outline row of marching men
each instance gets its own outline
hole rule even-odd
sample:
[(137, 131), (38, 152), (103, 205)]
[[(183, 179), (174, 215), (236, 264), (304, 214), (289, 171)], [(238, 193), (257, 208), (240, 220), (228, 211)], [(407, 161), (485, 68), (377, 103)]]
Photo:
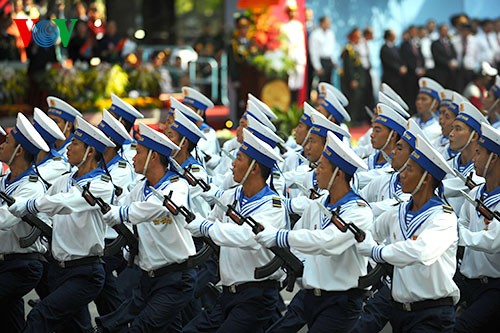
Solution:
[[(85, 122), (71, 105), (50, 97), (48, 112), (55, 124), (35, 110), (34, 127), (21, 115), (2, 148), (0, 157), (11, 169), (2, 179), (3, 211), (12, 223), (3, 227), (2, 278), (6, 279), (5, 314), (14, 331), (89, 330), (88, 302), (95, 301), (101, 316), (95, 320), (101, 331), (211, 331), (232, 332), (238, 329), (249, 332), (295, 330), (306, 324), (311, 331), (360, 329), (390, 320), (396, 331), (436, 325), (436, 331), (454, 328), (454, 307), (460, 294), (452, 278), (456, 268), (457, 224), (454, 210), (443, 201), (445, 176), (456, 173), (426, 137), (423, 116), (407, 123), (395, 97), (387, 88), (387, 102), (378, 104), (371, 137), (373, 152), (364, 162), (348, 144), (349, 134), (343, 122), (350, 119), (343, 106), (348, 102), (334, 87), (320, 85), (322, 101), (317, 110), (307, 105), (294, 137), (299, 144), (289, 146), (282, 159), (278, 150), (283, 141), (274, 134), (272, 110), (251, 95), (246, 112), (241, 119), (236, 139), (225, 144), (220, 155), (210, 153), (197, 162), (197, 145), (211, 130), (201, 129), (203, 111), (212, 103), (195, 90), (185, 88), (184, 104), (172, 99), (173, 116), (164, 135), (141, 124), (134, 158), (128, 160), (125, 152), (133, 150), (129, 131), (139, 112), (116, 97), (97, 129)], [(464, 151), (471, 143), (488, 156), (477, 175), (486, 179), (475, 194), (494, 215), (476, 219), (478, 224), (495, 219), (499, 135), (468, 104), (462, 103), (450, 136), (449, 150)], [(497, 276), (484, 261), (490, 260), (483, 247), (491, 243), (493, 226), (478, 229), (469, 213), (459, 240), (468, 246), (460, 268), (467, 283), (491, 289)], [(381, 297), (369, 299), (362, 314), (361, 308), (368, 286), (360, 286), (357, 279), (367, 274), (367, 258), (395, 266), (391, 286), (383, 283)], [(23, 324), (21, 297), (40, 283), (45, 272), (48, 288)], [(289, 288), (298, 276), (301, 287), (284, 317), (278, 320), (279, 289), (285, 277)], [(200, 312), (193, 295), (200, 297), (207, 280), (220, 280), (222, 293), (211, 307)], [(57, 174), (51, 185), (39, 168), (42, 161), (68, 161), (65, 175)], [(52, 226), (52, 231), (25, 247), (19, 242), (32, 232), (30, 224), (37, 220)], [(130, 266), (125, 268), (115, 245), (127, 235), (122, 227), (130, 224), (138, 243), (129, 242), (126, 256)], [(443, 103), (434, 81), (423, 79), (421, 94), (432, 98), (432, 107)], [(125, 170), (113, 174), (113, 159), (118, 169), (136, 170), (122, 184), (117, 181)], [(456, 142), (460, 126), (470, 131), (463, 147)], [(209, 264), (206, 243), (219, 258)], [(189, 307), (196, 316), (190, 321), (183, 317)], [(481, 317), (473, 313), (459, 317), (474, 321)], [(471, 312), (482, 294), (472, 296)], [(105, 235), (108, 225), (120, 235)], [(206, 244), (197, 248), (191, 234)], [(378, 180), (381, 188), (364, 189)], [(12, 278), (24, 269), (26, 279)], [(377, 305), (371, 313), (369, 303), (382, 304), (385, 312)], [(203, 163), (218, 161), (205, 171)], [(475, 212), (466, 202), (460, 206)], [(370, 195), (380, 195), (376, 199), (364, 200)], [(49, 246), (51, 255), (41, 256)]]

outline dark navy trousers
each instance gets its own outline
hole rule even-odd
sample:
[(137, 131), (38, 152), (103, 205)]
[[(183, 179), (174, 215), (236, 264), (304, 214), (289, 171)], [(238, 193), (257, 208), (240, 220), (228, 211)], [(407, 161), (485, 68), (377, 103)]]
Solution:
[(378, 333), (384, 328), (391, 318), (393, 309), (391, 301), (391, 289), (384, 283), (381, 288), (376, 291), (373, 296), (368, 299), (363, 307), (363, 311), (351, 331), (351, 333)]
[(20, 332), (25, 324), (25, 315), (23, 297), (25, 295), (35, 288), (42, 276), (43, 272), (43, 265), (40, 260), (32, 259), (15, 259), (17, 260), (0, 261), (0, 319), (2, 332)]
[(394, 333), (401, 332), (401, 333), (414, 332), (444, 332), (452, 332), (455, 324), (455, 311), (454, 307), (450, 305), (451, 306), (442, 306), (415, 311), (411, 312), (407, 312), (393, 307), (392, 317), (390, 321)]
[(50, 294), (41, 300), (30, 312), (23, 332), (27, 333), (36, 332), (44, 333), (49, 332), (88, 332), (92, 329), (90, 316), (87, 305), (94, 300), (101, 290), (104, 284), (105, 275), (103, 265), (99, 263), (88, 264), (67, 268), (60, 268), (56, 262), (51, 264), (48, 274), (49, 280)]
[(305, 319), (304, 312), (304, 304), (305, 290), (302, 289), (297, 292), (292, 299), (290, 303), (287, 307), (286, 313), (277, 321), (270, 327), (266, 331), (266, 333), (294, 333), (299, 331), (303, 327), (307, 324)]
[(218, 301), (212, 309), (203, 311), (182, 329), (184, 333), (212, 332), (225, 333), (257, 333), (264, 332), (269, 325), (276, 307), (279, 295), (278, 288), (266, 288), (252, 287), (237, 293), (223, 292)]

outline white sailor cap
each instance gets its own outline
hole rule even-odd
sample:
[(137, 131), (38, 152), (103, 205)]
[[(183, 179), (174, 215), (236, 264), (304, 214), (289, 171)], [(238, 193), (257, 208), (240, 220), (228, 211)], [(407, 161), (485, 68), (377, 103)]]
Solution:
[(482, 61), (481, 64), (481, 74), (485, 76), (495, 76), (498, 74), (498, 70), (490, 65), (488, 62), (484, 61)]
[(35, 106), (34, 110), (33, 125), (36, 130), (40, 134), (47, 144), (51, 145), (58, 140), (66, 140), (65, 136), (57, 124), (41, 110)]
[(321, 103), (321, 107), (322, 106), (335, 118), (336, 122), (340, 123), (344, 122), (348, 122), (351, 120), (350, 116), (338, 99), (333, 91), (327, 89), (324, 97)]
[(251, 115), (247, 115), (248, 125), (247, 129), (258, 138), (270, 145), (274, 149), (279, 141), (279, 143), (284, 143), (284, 140), (277, 135), (270, 129), (261, 123)]
[(196, 124), (191, 121), (183, 112), (175, 112), (175, 118), (174, 122), (171, 126), (171, 128), (195, 144), (197, 144), (200, 138), (207, 139), (203, 133)]
[(339, 89), (332, 85), (328, 83), (324, 82), (320, 82), (318, 85), (319, 97), (323, 99), (326, 95), (327, 90), (332, 92), (341, 104), (345, 107), (347, 107), (349, 103), (349, 101), (347, 98)]
[(131, 105), (123, 100), (115, 94), (111, 94), (112, 104), (109, 110), (118, 116), (118, 117), (123, 119), (132, 124), (138, 119), (144, 118), (143, 114)]
[(283, 160), (274, 150), (271, 146), (254, 135), (248, 129), (244, 128), (243, 131), (243, 142), (239, 149), (243, 153), (247, 155), (253, 159), (257, 162), (271, 169), (275, 166), (276, 162), (282, 162)]
[(421, 128), (415, 120), (410, 118), (408, 121), (407, 128), (406, 130), (401, 137), (404, 141), (406, 141), (414, 150), (416, 147), (416, 141), (418, 136), (419, 136), (424, 139), (427, 140), (427, 138)]
[(90, 124), (81, 117), (76, 117), (76, 129), (74, 133), (74, 137), (79, 140), (90, 146), (94, 147), (98, 152), (104, 153), (107, 147), (115, 147), (115, 145), (101, 130), (94, 126)]
[(382, 83), (381, 87), (381, 91), (385, 94), (391, 99), (398, 103), (405, 111), (409, 111), (409, 107), (407, 104), (394, 89), (387, 84), (386, 83)]
[(495, 83), (491, 88), (491, 89), (494, 94), (496, 99), (500, 98), (500, 76), (497, 75), (495, 79)]
[(6, 136), (6, 133), (4, 129), (0, 126), (0, 135)]
[(342, 140), (345, 137), (350, 138), (350, 134), (338, 125), (334, 123), (327, 118), (321, 113), (317, 112), (317, 113), (312, 114), (311, 119), (313, 124), (310, 130), (310, 134), (315, 134), (326, 138), (328, 132), (333, 132), (338, 137)]
[(247, 103), (246, 110), (242, 117), (242, 118), (247, 119), (247, 114), (251, 115), (260, 122), (269, 128), (273, 131), (276, 131), (276, 127), (254, 102), (253, 102), (249, 100)]
[(207, 97), (195, 89), (186, 86), (182, 87), (183, 97), (183, 103), (192, 106), (198, 110), (206, 111), (206, 109), (214, 107), (214, 103)]
[(269, 106), (256, 97), (250, 93), (248, 93), (248, 100), (253, 102), (268, 119), (272, 121), (273, 120), (278, 118)]
[(455, 120), (459, 120), (466, 124), (479, 134), (481, 133), (481, 122), (487, 122), (487, 120), (483, 114), (473, 105), (469, 102), (465, 101), (459, 105), (459, 112)]
[(10, 132), (14, 138), (21, 146), (32, 154), (36, 155), (42, 150), (46, 152), (49, 152), (49, 147), (28, 119), (23, 114), (19, 112), (17, 116), (16, 124), (14, 128)]
[(449, 165), (444, 158), (441, 153), (434, 149), (430, 143), (425, 139), (420, 136), (417, 136), (416, 145), (415, 149), (410, 156), (410, 158), (420, 165), (423, 169), (429, 172), (436, 180), (440, 181), (448, 174), (454, 175), (455, 174), (453, 170)]
[(484, 121), (481, 125), (481, 135), (478, 141), (479, 144), (488, 150), (500, 156), (500, 131)]
[(437, 82), (427, 77), (423, 77), (418, 80), (419, 87), (419, 93), (426, 94), (440, 102), (440, 98), (439, 94), (444, 88)]
[(335, 135), (331, 132), (329, 132), (327, 138), (326, 144), (324, 149), (322, 155), (330, 161), (334, 165), (338, 167), (347, 174), (352, 175), (359, 169), (366, 170), (369, 168), (364, 161), (349, 147), (340, 139)]
[(312, 124), (311, 115), (315, 113), (320, 113), (316, 109), (306, 102), (304, 102), (304, 110), (303, 114), (300, 119), (306, 126), (311, 127), (312, 127)]
[(170, 105), (171, 109), (181, 112), (192, 122), (195, 123), (199, 121), (203, 121), (203, 117), (201, 116), (190, 108), (179, 101), (174, 97), (172, 95), (170, 98)]
[(407, 120), (404, 118), (397, 112), (389, 106), (382, 103), (378, 103), (377, 108), (378, 112), (374, 122), (379, 123), (387, 127), (392, 130), (396, 131), (400, 135), (402, 135), (406, 129)]
[(105, 109), (103, 109), (103, 117), (102, 121), (98, 124), (98, 128), (105, 134), (115, 142), (119, 146), (123, 146), (124, 142), (131, 139), (130, 135), (127, 131), (123, 124), (115, 118)]
[(441, 102), (440, 105), (446, 107), (457, 115), (459, 112), (459, 105), (465, 101), (467, 100), (463, 97), (463, 96), (456, 92), (452, 90), (447, 89), (443, 89), (440, 93)]
[(173, 150), (180, 150), (180, 148), (163, 134), (151, 128), (143, 123), (139, 123), (140, 136), (137, 142), (143, 146), (149, 149), (153, 150), (166, 157), (170, 156)]
[(50, 95), (47, 99), (48, 109), (47, 114), (52, 114), (72, 123), (74, 123), (76, 117), (82, 117), (82, 114), (75, 108), (66, 102), (58, 98)]
[(390, 107), (397, 112), (406, 119), (410, 118), (410, 114), (403, 109), (397, 102), (390, 98), (384, 93), (380, 90), (378, 93), (378, 102), (386, 105)]

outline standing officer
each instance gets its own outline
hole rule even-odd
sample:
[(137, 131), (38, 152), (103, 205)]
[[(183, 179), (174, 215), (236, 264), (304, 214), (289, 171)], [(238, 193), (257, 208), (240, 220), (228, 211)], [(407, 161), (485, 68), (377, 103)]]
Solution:
[(107, 202), (111, 202), (113, 186), (105, 172), (98, 166), (105, 148), (114, 145), (100, 130), (94, 127), (81, 118), (77, 118), (77, 128), (67, 151), (69, 163), (78, 168), (75, 172), (60, 177), (51, 187), (43, 197), (37, 199), (19, 200), (8, 209), (16, 216), (22, 216), (27, 213), (48, 215), (52, 217), (53, 231), (51, 247), (54, 262), (49, 268), (48, 276), (49, 280), (50, 294), (39, 302), (28, 315), (27, 322), (23, 332), (51, 332), (58, 329), (68, 332), (73, 331), (87, 331), (91, 329), (90, 315), (87, 306), (99, 293), (103, 287), (105, 275), (103, 266), (100, 258), (103, 254), (105, 226), (98, 206), (90, 206), (72, 182), (77, 182), (81, 186), (89, 185), (91, 193)]
[[(208, 219), (199, 218), (186, 226), (194, 236), (209, 236), (216, 244), (221, 245), (219, 267), (223, 293), (210, 313), (204, 312), (185, 327), (184, 332), (216, 331), (221, 332), (262, 332), (269, 324), (279, 296), (279, 282), (283, 275), (281, 271), (277, 271), (265, 279), (258, 280), (254, 278), (254, 269), (268, 263), (273, 257), (272, 253), (256, 242), (253, 233), (248, 225), (238, 225), (229, 218), (223, 208), (216, 206), (212, 211)], [(225, 191), (219, 200), (225, 205), (233, 205), (234, 209), (245, 216), (250, 216), (266, 228), (272, 227), (285, 228), (285, 211), (278, 196), (266, 183), (276, 162), (281, 160), (278, 154), (267, 144), (250, 133), (247, 129), (243, 129), (244, 139), (237, 156), (233, 163), (233, 178), (240, 186)]]
[(412, 194), (412, 199), (407, 203), (396, 206), (381, 215), (373, 224), (372, 231), (375, 239), (381, 241), (390, 238), (390, 244), (378, 246), (369, 241), (370, 237), (358, 245), (358, 253), (372, 258), (378, 263), (388, 263), (394, 265), (392, 284), (393, 311), (390, 320), (393, 329), (398, 332), (415, 331), (452, 332), (455, 320), (455, 306), (459, 298), (459, 290), (453, 280), (456, 268), (457, 234), (457, 219), (451, 207), (444, 204), (443, 200), (435, 194), (436, 189), (442, 190), (441, 182), (447, 173), (453, 172), (441, 155), (424, 139), (418, 136), (416, 146), (405, 169), (399, 174), (403, 192)]
[[(142, 275), (139, 286), (140, 292), (110, 315), (125, 318), (118, 329), (126, 329), (130, 321), (129, 331), (144, 331), (165, 332), (169, 330), (180, 330), (181, 320), (180, 312), (193, 296), (196, 275), (195, 268), (188, 267), (187, 262), (188, 257), (195, 254), (195, 247), (191, 235), (184, 229), (185, 219), (181, 214), (173, 215), (164, 207), (163, 202), (152, 191), (151, 187), (165, 196), (171, 196), (172, 201), (178, 206), (188, 207), (189, 188), (187, 182), (169, 169), (169, 156), (180, 148), (163, 134), (152, 129), (146, 125), (139, 123), (141, 135), (138, 140), (137, 153), (134, 158), (134, 167), (136, 172), (144, 175), (145, 179), (138, 182), (128, 195), (120, 201), (121, 206), (112, 206), (110, 211), (104, 215), (105, 222), (111, 226), (121, 223), (129, 222), (136, 226), (139, 240), (139, 252), (135, 261), (142, 271)], [(112, 319), (101, 323), (106, 330), (115, 331), (113, 327), (106, 327), (108, 323), (116, 324)]]
[[(23, 296), (30, 292), (38, 283), (42, 276), (44, 258), (42, 254), (48, 249), (38, 239), (30, 246), (22, 248), (19, 243), (19, 239), (31, 232), (31, 226), (9, 212), (7, 204), (1, 199), (0, 212), (0, 317), (4, 332), (20, 332), (24, 325), (25, 320)], [(7, 136), (5, 142), (0, 145), (0, 161), (5, 162), (10, 168), (6, 175), (0, 177), (0, 191), (21, 201), (30, 198), (37, 198), (42, 196), (45, 190), (44, 186), (37, 176), (32, 166), (38, 153), (42, 150), (46, 152), (50, 149), (40, 135), (22, 113), (18, 113), (16, 125)]]
[(316, 170), (318, 186), (326, 190), (327, 194), (311, 203), (295, 226), (293, 230), (278, 230), (272, 226), (267, 227), (254, 238), (265, 247), (290, 247), (304, 255), (304, 269), (302, 284), (305, 290), (304, 301), (304, 315), (310, 332), (344, 332), (349, 331), (361, 311), (365, 290), (356, 288), (358, 277), (366, 274), (368, 261), (357, 253), (354, 236), (350, 233), (343, 233), (332, 222), (332, 214), (325, 214), (324, 210), (336, 211), (342, 219), (353, 223), (362, 229), (369, 229), (374, 218), (368, 204), (351, 189), (350, 182), (353, 175), (359, 168), (366, 169), (366, 164), (332, 132), (328, 132), (328, 138)]

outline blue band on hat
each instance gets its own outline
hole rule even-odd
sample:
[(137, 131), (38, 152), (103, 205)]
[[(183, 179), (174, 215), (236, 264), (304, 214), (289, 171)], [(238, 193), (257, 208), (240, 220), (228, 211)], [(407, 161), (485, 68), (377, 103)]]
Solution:
[(103, 120), (98, 124), (98, 128), (115, 142), (118, 146), (122, 146), (127, 139), (126, 139), (122, 136), (110, 126)]
[(485, 148), (489, 151), (494, 153), (500, 156), (500, 145), (497, 143), (484, 136), (480, 136), (479, 140), (478, 141), (479, 145), (480, 145)]
[(322, 153), (322, 155), (326, 158), (334, 165), (338, 167), (343, 171), (349, 174), (349, 175), (353, 175), (356, 171), (357, 167), (353, 165), (348, 162), (327, 145)]
[(440, 102), (440, 97), (437, 91), (434, 90), (430, 88), (426, 87), (420, 87), (419, 92), (420, 93), (425, 94), (435, 99), (439, 102)]
[(344, 116), (330, 103), (325, 99), (324, 98), (320, 106), (322, 106), (335, 118), (336, 122), (341, 123), (344, 121)]
[(39, 153), (41, 149), (37, 147), (27, 138), (24, 135), (16, 126), (11, 131), (12, 136), (14, 137), (18, 144), (19, 144), (24, 148), (30, 152), (31, 154), (35, 155)]
[(463, 113), (459, 113), (455, 119), (461, 121), (469, 126), (478, 133), (480, 134), (481, 132), (481, 124), (472, 117), (468, 115)]
[(379, 123), (387, 127), (392, 130), (396, 131), (399, 135), (401, 135), (405, 132), (406, 128), (402, 126), (398, 123), (393, 120), (394, 119), (389, 118), (382, 114), (379, 114), (376, 118), (374, 122)]
[(406, 130), (401, 137), (404, 141), (406, 141), (414, 150), (416, 147), (416, 136), (408, 130)]
[[(183, 113), (183, 115), (187, 117), (189, 120), (195, 124), (196, 124), (198, 120), (186, 113)], [(171, 109), (175, 111), (176, 109), (175, 107), (171, 106)], [(175, 116), (173, 112), (169, 112), (169, 114), (173, 115), (175, 119)], [(183, 112), (179, 110), (178, 112)]]
[(253, 128), (249, 127), (247, 129), (258, 138), (270, 145), (273, 149), (274, 148), (277, 146), (277, 142), (276, 142), (265, 135), (259, 132)]
[(205, 110), (209, 107), (197, 100), (187, 96), (186, 95), (183, 99), (183, 103), (194, 107), (203, 111), (207, 111)]
[(178, 122), (177, 121), (173, 121), (175, 122), (171, 125), (171, 128), (179, 133), (183, 136), (187, 138), (187, 139), (195, 144), (197, 144), (200, 138), (200, 137), (195, 134), (189, 130), (189, 129)]
[(108, 111), (110, 111), (116, 114), (117, 116), (122, 117), (122, 118), (130, 123), (134, 124), (135, 123), (136, 117), (131, 114), (125, 110), (126, 109), (121, 108), (115, 104), (112, 104)]
[(312, 123), (311, 117), (310, 117), (304, 113), (301, 117), (300, 120), (301, 121), (307, 126), (310, 127), (312, 127), (313, 124)]
[(436, 180), (440, 181), (446, 176), (446, 172), (440, 168), (424, 155), (421, 151), (415, 150), (414, 150), (410, 156), (410, 158), (414, 160), (417, 163), (425, 170), (429, 172)]
[(33, 126), (46, 142), (49, 146), (55, 142), (58, 138), (54, 136), (43, 127), (38, 122), (34, 121)]
[(496, 85), (493, 85), (493, 87), (491, 89), (493, 92), (496, 98), (500, 98), (500, 87)]
[(440, 107), (444, 106), (445, 107), (446, 107), (456, 115), (458, 115), (459, 111), (459, 105), (454, 103), (453, 101), (447, 99), (442, 101), (441, 100)]
[(244, 142), (240, 147), (239, 150), (243, 153), (254, 159), (259, 163), (260, 163), (269, 168), (272, 169), (275, 163), (275, 160), (266, 155)]
[(105, 144), (100, 141), (96, 139), (92, 136), (85, 132), (80, 128), (74, 132), (74, 137), (88, 145), (93, 147), (97, 150), (102, 153), (104, 153), (105, 149), (107, 148)]
[(339, 133), (335, 132), (328, 128), (326, 128), (316, 124), (313, 124), (310, 131), (311, 131), (311, 134), (315, 134), (326, 138), (328, 132), (332, 132), (334, 134), (341, 140), (343, 140), (344, 136)]
[(67, 112), (64, 110), (57, 108), (53, 107), (49, 107), (47, 114), (51, 114), (59, 117), (63, 119), (72, 123), (74, 123), (76, 116)]
[(147, 148), (155, 151), (166, 157), (168, 157), (171, 155), (172, 149), (166, 146), (161, 144), (156, 141), (149, 138), (150, 137), (143, 136), (141, 135), (138, 140), (137, 139), (139, 145), (140, 144)]

